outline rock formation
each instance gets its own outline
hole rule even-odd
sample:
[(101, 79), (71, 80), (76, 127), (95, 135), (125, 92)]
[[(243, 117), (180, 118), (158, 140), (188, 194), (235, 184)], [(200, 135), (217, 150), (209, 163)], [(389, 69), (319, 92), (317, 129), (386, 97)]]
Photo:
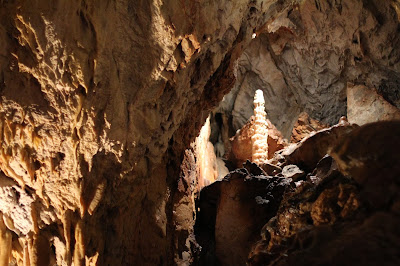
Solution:
[(253, 135), (251, 136), (252, 150), (252, 161), (258, 164), (264, 163), (268, 156), (268, 144), (267, 140), (268, 138), (268, 134), (266, 116), (264, 104), (265, 103), (262, 90), (257, 90), (254, 97), (254, 114)]
[[(390, 265), (396, 265), (399, 261), (396, 253), (400, 246), (395, 240), (400, 238), (400, 231), (394, 226), (398, 221), (399, 206), (398, 187), (399, 166), (400, 162), (396, 152), (400, 145), (398, 136), (400, 127), (399, 121), (387, 121), (365, 125), (361, 127), (341, 124), (330, 128), (321, 130), (297, 144), (287, 147), (280, 153), (276, 153), (277, 159), (271, 161), (280, 164), (283, 168), (272, 176), (266, 175), (264, 171), (250, 162), (245, 163), (243, 168), (230, 173), (223, 181), (216, 182), (202, 191), (199, 204), (197, 237), (199, 244), (206, 248), (200, 255), (200, 264), (243, 265), (245, 260), (244, 254), (250, 254), (247, 261), (248, 265), (289, 265), (352, 264), (361, 265), (384, 261)], [(256, 243), (254, 231), (259, 230), (261, 237)], [(252, 251), (248, 249), (248, 242), (253, 242)], [(390, 247), (381, 243), (390, 243), (395, 241)], [(264, 225), (258, 223), (261, 219), (265, 221)]]
[(199, 191), (203, 187), (212, 183), (218, 178), (218, 172), (217, 159), (215, 154), (213, 144), (209, 140), (210, 135), (211, 131), (209, 118), (207, 118), (206, 122), (201, 129), (199, 135), (195, 141), (195, 153), (197, 158), (197, 162), (199, 169), (199, 174), (197, 178), (199, 185)]
[[(394, 226), (398, 221), (399, 200), (398, 193), (399, 189), (397, 179), (400, 172), (398, 157), (394, 158), (394, 150), (400, 147), (399, 138), (395, 137), (399, 129), (399, 122), (390, 121), (371, 124), (356, 128), (339, 138), (332, 152), (332, 157), (328, 156), (323, 157), (316, 165), (314, 170), (308, 174), (306, 178), (295, 183), (291, 190), (284, 194), (283, 199), (276, 216), (267, 222), (261, 232), (262, 239), (253, 248), (248, 261), (249, 265), (316, 265), (332, 264), (336, 265), (343, 264), (362, 265), (379, 263), (384, 261), (385, 265), (396, 265), (400, 261), (397, 255), (399, 246), (395, 240), (400, 238), (400, 231)], [(396, 243), (388, 246), (382, 243)], [(371, 142), (372, 138), (378, 142)], [(379, 135), (378, 139), (372, 137)], [(380, 143), (370, 145), (367, 143)]]
[[(254, 116), (252, 116), (248, 122), (230, 139), (231, 150), (228, 156), (229, 160), (232, 161), (237, 168), (240, 168), (244, 162), (248, 160), (252, 160), (252, 151), (253, 148), (252, 143), (252, 137), (254, 134)], [(267, 133), (268, 131), (267, 140), (268, 150), (267, 154), (266, 159), (270, 159), (273, 158), (275, 152), (280, 150), (287, 146), (287, 141), (271, 122), (268, 118), (265, 122), (267, 126)]]
[(328, 128), (330, 126), (320, 123), (319, 121), (312, 118), (305, 112), (303, 112), (299, 115), (298, 119), (293, 127), (293, 128), (290, 141), (294, 143), (298, 142), (307, 137), (311, 134), (324, 128)]
[(364, 1), (360, 0), (340, 1), (316, 1), (304, 0), (297, 1), (278, 12), (263, 27), (256, 30), (257, 36), (239, 58), (237, 66), (237, 81), (229, 94), (225, 96), (219, 107), (219, 111), (232, 117), (231, 124), (234, 132), (242, 127), (253, 113), (250, 103), (256, 89), (260, 89), (264, 92), (268, 117), (275, 126), (281, 131), (285, 138), (289, 139), (293, 126), (296, 122), (300, 113), (305, 111), (310, 117), (328, 125), (334, 125), (341, 116), (346, 116), (346, 90), (348, 82), (373, 88), (387, 101), (398, 108), (400, 107), (399, 86), (399, 55), (397, 45), (400, 41), (398, 32), (399, 16), (399, 1)]
[[(210, 112), (222, 114), (223, 132), (214, 133), (226, 147), (231, 136), (247, 122), (253, 112), (251, 102), (256, 89), (261, 89), (266, 97), (266, 109), (273, 124), (288, 138), (300, 113), (304, 111), (322, 123), (332, 125), (347, 113), (346, 85), (350, 83), (376, 89), (372, 98), (384, 99), (386, 110), (400, 107), (400, 68), (399, 1), (363, 0), (335, 1), (291, 0), (186, 1), (160, 0), (147, 1), (41, 0), (0, 0), (0, 262), (15, 265), (166, 265), (195, 263), (201, 248), (196, 242), (194, 226), (196, 218), (195, 196), (199, 193), (197, 150), (193, 143)], [(376, 164), (372, 163), (376, 157), (362, 157), (365, 152), (356, 136), (371, 140), (371, 135), (379, 135), (375, 127), (343, 125), (325, 130), (293, 146), (262, 167), (279, 181), (286, 165), (293, 164), (306, 174), (292, 185), (295, 197), (314, 196), (292, 207), (301, 215), (290, 220), (301, 230), (311, 216), (314, 223), (345, 227), (337, 238), (320, 228), (311, 230), (307, 238), (323, 235), (310, 250), (317, 255), (319, 245), (331, 250), (342, 245), (351, 253), (351, 243), (344, 241), (352, 237), (359, 247), (364, 235), (382, 237), (373, 233), (380, 225), (388, 232), (387, 243), (397, 243), (398, 210), (396, 176), (386, 171), (382, 184), (366, 173), (370, 170), (366, 165), (391, 167), (397, 157), (380, 153)], [(316, 185), (313, 172), (320, 159), (331, 150), (340, 172), (332, 170), (338, 179), (328, 180)], [(290, 214), (290, 196), (279, 193), (276, 197), (284, 196), (280, 210), (267, 215), (281, 217)], [(282, 263), (294, 261), (307, 252), (293, 253), (285, 260), (287, 246), (273, 254)], [(262, 170), (256, 170), (248, 184), (268, 183)], [(382, 143), (389, 138), (392, 126), (382, 123), (385, 134), (375, 139)], [(282, 219), (281, 228), (267, 226), (275, 237), (290, 221)], [(373, 211), (366, 219), (354, 219), (364, 207)], [(398, 264), (391, 248), (385, 250), (389, 263)], [(224, 183), (229, 195), (247, 195), (245, 190), (233, 191)], [(389, 199), (379, 190), (372, 187), (390, 187)], [(348, 150), (350, 138), (357, 148), (353, 154)], [(352, 218), (361, 227), (352, 232)], [(333, 147), (333, 141), (342, 140), (342, 147)], [(298, 237), (297, 232), (288, 230), (287, 234), (294, 238)], [(365, 251), (378, 261), (370, 251), (374, 246), (370, 245)], [(245, 220), (258, 225), (268, 221)], [(307, 189), (307, 185), (317, 186), (321, 190)], [(272, 238), (278, 242), (284, 244), (284, 239)], [(256, 250), (265, 251), (263, 244)], [(230, 202), (223, 202), (224, 206), (232, 206)], [(241, 259), (245, 252), (237, 252)], [(218, 239), (227, 239), (218, 233)], [(219, 245), (218, 254), (224, 253)]]
[[(273, 13), (259, 3), (251, 1), (220, 1), (213, 3), (202, 3), (182, 1), (120, 1), (116, 2), (80, 1), (63, 1), (51, 2), (39, 1), (2, 1), (0, 5), (0, 89), (1, 93), (0, 112), (1, 141), (0, 162), (3, 177), (8, 180), (1, 189), (13, 199), (1, 207), (7, 229), (2, 229), (2, 235), (12, 234), (13, 263), (35, 263), (33, 258), (55, 261), (59, 264), (81, 264), (88, 263), (110, 265), (133, 264), (162, 264), (174, 261), (174, 232), (169, 230), (174, 222), (172, 197), (177, 190), (176, 186), (184, 151), (197, 135), (211, 108), (217, 104), (234, 83), (234, 68), (236, 60), (251, 39), (253, 29), (260, 26)], [(280, 10), (281, 4), (273, 9)]]
[(360, 125), (385, 120), (400, 120), (400, 110), (390, 103), (384, 99), (384, 97), (378, 94), (377, 90), (373, 88), (368, 88), (365, 86), (361, 85), (347, 84), (347, 106), (348, 118), (350, 123), (354, 123)]
[(264, 175), (262, 170), (253, 163), (247, 162), (245, 167), (232, 172), (222, 180), (216, 182), (202, 191), (200, 197), (197, 227), (196, 237), (200, 244), (203, 248), (200, 255), (199, 265), (215, 265), (216, 261), (224, 265), (244, 265), (247, 259), (251, 244), (255, 242), (264, 223), (261, 221), (270, 219), (277, 210), (284, 190), (290, 184), (289, 179), (280, 177), (268, 178)]

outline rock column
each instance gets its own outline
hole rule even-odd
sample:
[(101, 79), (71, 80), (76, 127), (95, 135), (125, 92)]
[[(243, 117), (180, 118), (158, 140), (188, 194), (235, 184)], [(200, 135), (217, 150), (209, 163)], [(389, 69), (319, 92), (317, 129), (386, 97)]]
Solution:
[(257, 90), (254, 97), (254, 114), (255, 118), (254, 127), (254, 133), (251, 139), (252, 141), (252, 161), (258, 164), (264, 163), (267, 159), (268, 153), (268, 145), (267, 141), (268, 137), (268, 131), (267, 127), (265, 107), (264, 108), (265, 103), (262, 90)]

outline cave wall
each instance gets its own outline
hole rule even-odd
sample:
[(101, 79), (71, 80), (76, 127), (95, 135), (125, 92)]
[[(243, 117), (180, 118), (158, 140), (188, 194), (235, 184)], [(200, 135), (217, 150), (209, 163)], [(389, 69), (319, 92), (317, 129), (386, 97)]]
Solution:
[[(0, 169), (1, 244), (9, 247), (11, 239), (13, 262), (36, 264), (168, 264), (191, 260), (175, 252), (185, 250), (187, 238), (174, 235), (180, 222), (176, 217), (174, 200), (194, 192), (190, 189), (181, 195), (178, 188), (184, 151), (198, 133), (209, 112), (233, 86), (238, 114), (242, 112), (238, 99), (252, 96), (246, 90), (262, 88), (267, 98), (267, 110), (271, 115), (270, 119), (285, 132), (297, 112), (304, 108), (318, 118), (331, 122), (345, 112), (344, 82), (350, 80), (377, 88), (383, 97), (398, 107), (399, 54), (398, 15), (399, 5), (397, 1), (300, 1), (256, 1), (252, 0), (195, 2), (187, 0), (119, 1), (68, 0), (44, 1), (3, 0), (0, 4)], [(275, 114), (279, 106), (288, 114), (280, 121), (282, 113)], [(194, 217), (189, 217), (182, 228), (193, 223)], [(242, 57), (255, 31), (257, 35)], [(238, 124), (244, 122), (241, 114), (238, 120)]]
[(241, 0), (205, 2), (181, 1), (87, 1), (83, 0), (33, 1), (5, 0), (0, 3), (0, 104), (1, 146), (0, 152), (1, 184), (1, 210), (5, 225), (1, 229), (7, 246), (12, 233), (13, 263), (101, 264), (168, 264), (172, 262), (174, 250), (170, 245), (173, 240), (172, 221), (172, 195), (176, 191), (180, 163), (184, 150), (197, 134), (210, 109), (217, 103), (233, 84), (235, 78), (232, 71), (234, 62), (250, 39), (254, 29), (287, 3), (282, 3)]
[(299, 1), (281, 11), (260, 28), (256, 30), (257, 36), (246, 49), (238, 60), (237, 71), (237, 81), (232, 89), (219, 106), (219, 112), (232, 116), (231, 126), (234, 132), (242, 127), (253, 113), (251, 102), (257, 89), (262, 89), (265, 95), (267, 116), (277, 127), (288, 138), (300, 112), (306, 111), (311, 117), (331, 125), (337, 123), (340, 117), (347, 114), (346, 103), (346, 90), (348, 82), (364, 85), (371, 88), (376, 88), (381, 95), (394, 106), (399, 107), (400, 52), (398, 48), (400, 43), (399, 26), (399, 1)]

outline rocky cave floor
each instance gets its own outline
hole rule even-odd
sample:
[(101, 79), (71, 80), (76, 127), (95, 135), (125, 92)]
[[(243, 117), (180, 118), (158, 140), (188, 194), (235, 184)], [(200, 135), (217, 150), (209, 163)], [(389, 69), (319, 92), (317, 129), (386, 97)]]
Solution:
[[(284, 145), (272, 145), (273, 157), (263, 164), (258, 165), (247, 160), (241, 168), (237, 168), (221, 179), (202, 189), (196, 200), (197, 216), (195, 230), (197, 245), (192, 246), (194, 257), (193, 265), (276, 265), (400, 265), (399, 241), (400, 235), (400, 199), (399, 188), (400, 160), (398, 154), (400, 143), (400, 121), (383, 121), (360, 126), (348, 123), (343, 117), (336, 126), (326, 127), (303, 114), (295, 126), (290, 144), (283, 142), (280, 132), (270, 129), (271, 138)], [(231, 141), (233, 147), (238, 134), (245, 134), (242, 129)]]

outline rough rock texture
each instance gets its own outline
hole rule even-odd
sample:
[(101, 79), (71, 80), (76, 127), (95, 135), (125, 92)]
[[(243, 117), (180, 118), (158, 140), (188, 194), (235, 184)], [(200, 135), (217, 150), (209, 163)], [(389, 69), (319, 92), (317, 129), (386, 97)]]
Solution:
[(290, 141), (291, 142), (295, 143), (300, 141), (306, 137), (307, 137), (312, 133), (321, 130), (321, 129), (329, 127), (330, 126), (325, 125), (314, 119), (309, 116), (306, 112), (302, 112), (299, 116), (298, 119), (293, 127), (292, 133)]
[[(231, 138), (231, 151), (228, 156), (229, 160), (231, 160), (238, 168), (247, 160), (252, 160), (252, 141), (251, 139), (254, 134), (254, 117), (252, 116), (248, 122)], [(273, 125), (269, 119), (266, 119), (266, 125), (268, 133), (267, 139), (268, 149), (267, 159), (273, 158), (275, 152), (280, 150), (287, 146), (287, 141), (283, 137), (280, 131)]]
[(330, 152), (338, 140), (344, 135), (352, 130), (358, 126), (354, 125), (351, 125), (348, 123), (340, 123), (332, 127), (321, 130), (307, 137), (298, 143), (292, 144), (286, 148), (278, 152), (275, 156), (271, 161), (278, 163), (283, 159), (283, 162), (279, 164), (280, 166), (288, 164), (295, 164), (299, 166), (303, 169), (311, 171), (321, 158)]
[(376, 208), (381, 208), (398, 199), (399, 187), (398, 183), (400, 170), (398, 151), (400, 147), (400, 140), (399, 136), (400, 130), (400, 121), (383, 121), (365, 125), (354, 130), (344, 138), (341, 139), (339, 145), (332, 150), (332, 155), (336, 160), (341, 171), (346, 175), (351, 177), (364, 187), (365, 196), (369, 203)]
[(175, 253), (172, 243), (174, 239), (172, 197), (176, 190), (184, 150), (197, 134), (209, 111), (234, 83), (234, 63), (251, 38), (253, 30), (267, 20), (287, 3), (262, 5), (261, 2), (248, 0), (204, 2), (182, 1), (59, 1), (36, 1), (1, 1), (0, 10), (0, 141), (0, 168), (8, 180), (2, 187), (3, 195), (11, 195), (10, 206), (18, 206), (16, 211), (3, 210), (7, 229), (1, 229), (2, 235), (13, 234), (13, 256), (16, 263), (40, 264), (41, 260), (54, 261), (58, 264), (113, 264), (171, 264)]
[(220, 112), (229, 114), (233, 116), (231, 125), (235, 131), (241, 128), (252, 114), (251, 103), (255, 90), (260, 89), (264, 92), (268, 117), (288, 139), (300, 112), (305, 111), (313, 118), (330, 125), (335, 124), (341, 116), (346, 116), (346, 92), (347, 82), (351, 82), (377, 88), (379, 94), (396, 107), (400, 107), (400, 67), (399, 2), (395, 1), (361, 0), (339, 1), (322, 1), (304, 0), (295, 2), (277, 14), (262, 27), (257, 29), (257, 36), (238, 60), (237, 81), (230, 94), (226, 95), (220, 106)]
[(176, 264), (187, 265), (193, 263), (193, 259), (199, 250), (194, 234), (194, 228), (196, 215), (195, 198), (195, 193), (198, 193), (200, 189), (199, 179), (200, 165), (196, 163), (196, 148), (192, 147), (191, 149), (187, 149), (185, 152), (184, 158), (180, 167), (179, 178), (176, 191), (172, 197), (173, 199), (173, 221), (170, 230), (174, 232), (174, 237), (172, 245), (170, 249), (174, 254), (174, 260)]
[(291, 192), (285, 193), (276, 216), (268, 221), (261, 232), (262, 239), (253, 248), (248, 261), (249, 265), (374, 265), (383, 263), (387, 265), (397, 265), (400, 261), (398, 254), (399, 247), (400, 231), (396, 225), (399, 221), (400, 206), (399, 187), (400, 162), (397, 152), (400, 147), (398, 136), (400, 126), (400, 122), (379, 122), (356, 128), (340, 138), (332, 153), (333, 158), (329, 156), (322, 158), (313, 171), (302, 181), (296, 182)]
[[(299, 113), (304, 110), (323, 123), (331, 123), (347, 113), (345, 85), (348, 81), (377, 88), (378, 93), (394, 106), (400, 107), (399, 87), (400, 65), (399, 2), (374, 0), (324, 1), (259, 0), (217, 1), (161, 0), (143, 1), (123, 0), (119, 1), (69, 0), (48, 1), (5, 0), (0, 3), (0, 129), (1, 208), (0, 239), (2, 247), (0, 260), (4, 261), (11, 244), (12, 263), (30, 265), (83, 265), (154, 265), (188, 263), (196, 245), (192, 242), (193, 206), (193, 167), (180, 168), (185, 159), (185, 151), (197, 135), (209, 112), (233, 86), (233, 95), (227, 96), (221, 109), (235, 116), (231, 123), (238, 129), (247, 121), (246, 103), (256, 89), (262, 89), (267, 98), (267, 114), (287, 138)], [(254, 32), (257, 37), (247, 47)]]
[(246, 162), (245, 167), (232, 172), (221, 181), (216, 182), (202, 191), (198, 205), (200, 209), (197, 225), (203, 230), (208, 228), (210, 230), (202, 231), (197, 231), (196, 236), (199, 243), (203, 248), (199, 265), (244, 265), (246, 261), (251, 245), (258, 237), (258, 233), (264, 224), (262, 221), (268, 220), (277, 210), (283, 193), (289, 183), (289, 179), (274, 177), (266, 177), (262, 170), (252, 163)]
[(377, 90), (373, 88), (368, 88), (362, 85), (358, 85), (348, 84), (347, 89), (347, 116), (350, 123), (354, 123), (359, 125), (363, 125), (368, 123), (385, 120), (400, 120), (400, 110), (385, 100), (382, 96), (378, 94)]

